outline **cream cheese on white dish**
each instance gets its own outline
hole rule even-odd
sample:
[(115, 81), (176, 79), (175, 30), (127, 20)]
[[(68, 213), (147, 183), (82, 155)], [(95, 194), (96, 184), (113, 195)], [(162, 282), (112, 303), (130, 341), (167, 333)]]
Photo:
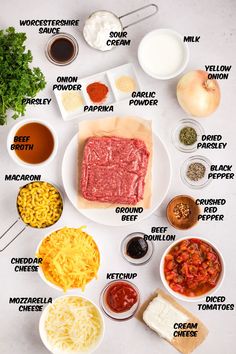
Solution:
[(160, 295), (159, 295), (151, 301), (146, 309), (143, 314), (143, 320), (150, 328), (156, 332), (162, 337), (170, 342), (171, 342), (173, 338), (174, 326), (175, 323), (186, 323), (189, 319), (185, 314), (178, 310)]
[(122, 26), (120, 21), (118, 17), (112, 13), (108, 11), (98, 11), (91, 14), (87, 20), (86, 19), (85, 25), (83, 30), (83, 34), (86, 41), (90, 46), (98, 50), (105, 51), (111, 50), (114, 46), (108, 46), (107, 41), (109, 38), (111, 32), (122, 32)]

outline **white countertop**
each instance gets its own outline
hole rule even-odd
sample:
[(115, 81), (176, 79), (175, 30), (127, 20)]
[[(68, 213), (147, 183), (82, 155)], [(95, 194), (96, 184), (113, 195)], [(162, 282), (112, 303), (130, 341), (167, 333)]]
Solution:
[[(38, 118), (50, 122), (56, 129), (59, 139), (59, 152), (49, 167), (29, 170), (18, 167), (10, 158), (6, 149), (6, 137), (14, 122), (10, 118), (8, 125), (0, 128), (0, 160), (1, 174), (0, 178), (1, 194), (0, 212), (1, 218), (1, 233), (17, 218), (15, 203), (18, 189), (22, 182), (4, 182), (5, 174), (21, 174), (32, 173), (41, 174), (43, 180), (50, 181), (62, 187), (61, 172), (61, 164), (65, 148), (77, 130), (77, 121), (63, 122), (52, 91), (52, 86), (58, 75), (77, 75), (82, 78), (131, 61), (134, 64), (144, 91), (158, 91), (159, 107), (129, 107), (125, 101), (115, 107), (114, 115), (137, 115), (153, 120), (154, 131), (165, 141), (170, 153), (173, 170), (173, 178), (168, 195), (159, 210), (143, 222), (125, 227), (115, 228), (98, 225), (86, 219), (75, 210), (66, 197), (63, 215), (58, 224), (60, 226), (73, 226), (88, 225), (87, 231), (93, 235), (100, 248), (102, 258), (98, 281), (92, 281), (83, 294), (98, 303), (101, 290), (106, 283), (106, 272), (138, 271), (138, 275), (135, 284), (140, 288), (142, 302), (158, 287), (163, 288), (159, 274), (159, 265), (161, 256), (169, 242), (155, 242), (155, 252), (150, 263), (138, 268), (128, 264), (122, 258), (120, 252), (120, 243), (124, 236), (131, 232), (142, 231), (149, 233), (151, 226), (168, 226), (164, 211), (169, 200), (177, 194), (188, 194), (198, 198), (226, 198), (227, 204), (219, 210), (225, 215), (224, 222), (200, 222), (190, 231), (177, 231), (169, 226), (169, 232), (176, 234), (177, 238), (185, 236), (201, 236), (208, 239), (218, 246), (224, 256), (226, 267), (226, 276), (223, 284), (217, 295), (226, 296), (226, 303), (235, 303), (236, 295), (236, 269), (234, 260), (236, 248), (235, 227), (235, 181), (223, 180), (215, 180), (206, 188), (198, 191), (190, 189), (182, 183), (179, 172), (181, 164), (189, 155), (177, 151), (171, 142), (171, 130), (179, 120), (185, 116), (176, 99), (175, 90), (178, 78), (167, 81), (158, 81), (147, 76), (137, 64), (137, 50), (140, 40), (147, 32), (157, 28), (171, 28), (185, 35), (201, 36), (200, 43), (190, 45), (190, 61), (186, 71), (200, 68), (204, 69), (204, 65), (234, 65), (236, 49), (236, 4), (234, 0), (192, 0), (158, 0), (159, 14), (129, 29), (129, 36), (132, 40), (131, 46), (118, 48), (106, 53), (96, 51), (87, 46), (81, 35), (81, 29), (87, 16), (95, 10), (106, 9), (120, 15), (149, 3), (147, 0), (121, 0), (117, 1), (99, 0), (85, 1), (67, 0), (41, 0), (41, 2), (10, 0), (1, 5), (0, 24), (2, 28), (12, 26), (19, 30), (27, 32), (27, 44), (34, 57), (33, 66), (39, 66), (46, 76), (47, 88), (37, 97), (53, 97), (51, 106), (28, 106), (26, 118)], [(37, 273), (15, 273), (10, 261), (12, 257), (32, 257), (39, 242), (48, 231), (28, 229), (4, 253), (0, 254), (0, 277), (1, 281), (0, 312), (0, 353), (5, 354), (43, 354), (49, 353), (40, 340), (38, 329), (39, 313), (18, 312), (17, 305), (8, 305), (9, 297), (56, 297), (62, 294), (43, 283)], [(122, 352), (130, 354), (171, 354), (177, 352), (169, 344), (156, 335), (142, 323), (135, 319), (120, 323), (105, 318), (106, 325), (105, 338), (96, 354), (118, 354)], [(222, 97), (220, 108), (210, 117), (199, 120), (207, 133), (221, 134), (228, 145), (226, 150), (205, 150), (201, 154), (208, 157), (213, 163), (232, 164), (236, 166), (235, 154), (236, 142), (234, 130), (236, 126), (235, 89), (236, 91), (235, 66), (233, 66), (228, 80), (220, 82)], [(80, 29), (69, 27), (64, 30), (75, 36), (79, 42), (80, 50), (78, 57), (70, 66), (58, 67), (48, 62), (44, 54), (45, 45), (50, 35), (39, 35), (37, 27), (19, 27), (19, 19), (47, 19), (81, 19)], [(194, 353), (233, 354), (235, 346), (235, 311), (198, 311), (196, 303), (181, 303), (201, 319), (209, 329), (209, 337)], [(90, 114), (91, 119), (105, 114)]]

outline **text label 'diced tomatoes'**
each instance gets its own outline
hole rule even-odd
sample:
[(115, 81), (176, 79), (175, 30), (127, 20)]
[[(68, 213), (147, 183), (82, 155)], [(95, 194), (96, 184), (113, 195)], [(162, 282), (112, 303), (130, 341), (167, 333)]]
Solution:
[(169, 285), (172, 290), (186, 296), (193, 297), (205, 294), (215, 287), (219, 279), (222, 268), (219, 257), (215, 250), (208, 244), (202, 240), (198, 239), (187, 239), (176, 244), (165, 257), (164, 264), (164, 271), (165, 277)]

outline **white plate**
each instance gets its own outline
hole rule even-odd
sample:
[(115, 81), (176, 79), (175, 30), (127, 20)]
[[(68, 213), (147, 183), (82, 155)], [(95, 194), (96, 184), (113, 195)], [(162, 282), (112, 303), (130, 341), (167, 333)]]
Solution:
[(164, 144), (157, 135), (153, 134), (153, 145), (152, 178), (152, 194), (151, 207), (148, 209), (144, 209), (141, 214), (134, 214), (139, 216), (135, 221), (121, 221), (121, 214), (115, 212), (115, 208), (93, 209), (83, 209), (78, 207), (77, 175), (76, 166), (78, 146), (78, 137), (76, 133), (66, 148), (62, 164), (62, 177), (64, 188), (69, 199), (75, 208), (82, 214), (89, 219), (100, 224), (111, 226), (124, 226), (143, 220), (152, 214), (162, 203), (168, 191), (171, 178), (171, 165), (169, 155)]

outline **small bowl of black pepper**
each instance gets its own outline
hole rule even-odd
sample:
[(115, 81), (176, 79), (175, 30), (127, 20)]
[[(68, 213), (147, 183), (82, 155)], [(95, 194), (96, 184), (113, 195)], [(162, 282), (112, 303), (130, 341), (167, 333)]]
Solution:
[(200, 189), (205, 187), (210, 183), (211, 179), (208, 178), (210, 172), (211, 164), (210, 160), (203, 156), (193, 156), (186, 160), (185, 160), (181, 168), (181, 177), (183, 182), (189, 187), (195, 189)]
[(123, 240), (121, 244), (121, 251), (123, 256), (125, 260), (132, 264), (137, 265), (141, 265), (145, 264), (151, 259), (154, 249), (154, 247), (152, 241), (148, 240), (144, 233), (140, 232), (135, 232), (126, 236)]
[(197, 150), (197, 144), (201, 139), (201, 138), (204, 133), (204, 131), (202, 127), (198, 122), (193, 119), (189, 118), (186, 118), (179, 121), (178, 124), (173, 131), (172, 135), (172, 139), (173, 143), (178, 150), (182, 152), (193, 152)]

